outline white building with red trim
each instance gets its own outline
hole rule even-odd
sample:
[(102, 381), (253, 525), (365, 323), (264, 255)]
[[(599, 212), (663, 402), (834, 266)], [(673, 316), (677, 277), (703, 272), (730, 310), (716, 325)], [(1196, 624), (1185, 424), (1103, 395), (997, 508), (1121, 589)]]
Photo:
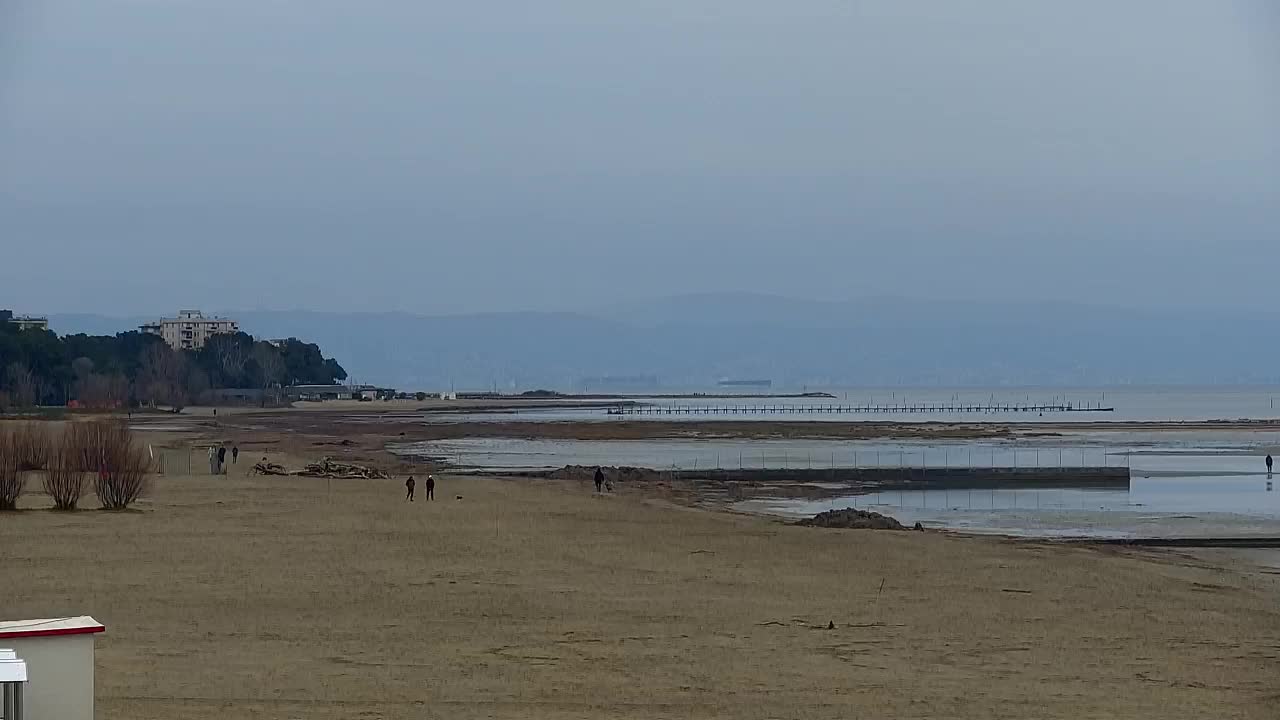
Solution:
[(13, 650), (26, 664), (27, 681), (24, 690), (25, 717), (31, 719), (55, 718), (59, 720), (94, 720), (95, 635), (105, 630), (104, 626), (88, 616), (12, 621), (0, 621), (0, 647)]

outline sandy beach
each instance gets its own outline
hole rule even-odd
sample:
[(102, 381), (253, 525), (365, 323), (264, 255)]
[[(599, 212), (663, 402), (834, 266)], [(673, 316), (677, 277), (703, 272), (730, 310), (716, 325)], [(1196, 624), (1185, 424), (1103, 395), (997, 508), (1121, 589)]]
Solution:
[[(403, 479), (349, 481), (247, 476), (241, 464), (227, 477), (164, 475), (138, 510), (124, 513), (31, 511), (0, 517), (0, 587), (6, 588), (5, 617), (91, 614), (107, 625), (98, 654), (99, 718), (345, 717), (420, 718), (769, 717), (1274, 717), (1280, 690), (1280, 574), (1247, 556), (1112, 548), (912, 532), (821, 530), (758, 517), (682, 506), (660, 488), (632, 486), (599, 497), (577, 481), (443, 477), (434, 502), (403, 502)], [(296, 466), (333, 448), (330, 437), (298, 435), (245, 451)], [(150, 440), (178, 445), (191, 438), (156, 434)], [(28, 495), (25, 506), (44, 507), (42, 495)]]

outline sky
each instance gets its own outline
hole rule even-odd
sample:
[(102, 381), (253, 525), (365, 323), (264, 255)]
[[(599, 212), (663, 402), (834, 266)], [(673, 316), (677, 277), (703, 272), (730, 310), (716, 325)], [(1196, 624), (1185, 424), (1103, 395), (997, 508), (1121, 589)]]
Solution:
[(1280, 281), (1280, 6), (1269, 0), (1083, 0), (1067, 3), (990, 0), (979, 2), (684, 0), (493, 2), (271, 0), (0, 0), (0, 306), (33, 313), (160, 314), (182, 308), (404, 311), (433, 314), (577, 308), (686, 293), (754, 291), (827, 301), (896, 294), (928, 299), (1073, 301), (1133, 307), (1270, 308)]

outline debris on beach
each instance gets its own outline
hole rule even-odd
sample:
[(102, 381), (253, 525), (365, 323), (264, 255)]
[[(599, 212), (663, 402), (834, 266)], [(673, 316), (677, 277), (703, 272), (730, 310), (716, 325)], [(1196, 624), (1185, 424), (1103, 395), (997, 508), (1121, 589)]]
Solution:
[(269, 462), (263, 461), (255, 464), (252, 470), (254, 474), (262, 475), (281, 476), (286, 476), (290, 474), (282, 465)]
[(337, 462), (327, 457), (320, 462), (306, 465), (303, 470), (293, 473), (299, 476), (340, 479), (389, 479), (389, 475), (378, 468), (352, 463)]
[(807, 519), (801, 520), (796, 524), (804, 526), (849, 529), (870, 529), (907, 530), (897, 519), (875, 512), (846, 508), (845, 509), (826, 511)]
[(258, 475), (281, 476), (293, 476), (336, 479), (386, 479), (390, 477), (387, 473), (377, 468), (353, 463), (345, 463), (334, 461), (330, 458), (324, 458), (321, 462), (308, 464), (302, 470), (294, 471), (288, 471), (281, 465), (264, 461), (256, 463), (253, 468), (253, 472)]

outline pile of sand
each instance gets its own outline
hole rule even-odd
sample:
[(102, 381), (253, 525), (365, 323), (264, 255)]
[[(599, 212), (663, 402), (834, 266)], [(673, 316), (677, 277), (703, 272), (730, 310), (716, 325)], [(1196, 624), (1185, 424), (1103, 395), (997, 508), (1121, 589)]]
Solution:
[(851, 508), (822, 512), (812, 518), (799, 521), (797, 525), (828, 528), (905, 530), (908, 529), (895, 519), (876, 512), (858, 510)]

